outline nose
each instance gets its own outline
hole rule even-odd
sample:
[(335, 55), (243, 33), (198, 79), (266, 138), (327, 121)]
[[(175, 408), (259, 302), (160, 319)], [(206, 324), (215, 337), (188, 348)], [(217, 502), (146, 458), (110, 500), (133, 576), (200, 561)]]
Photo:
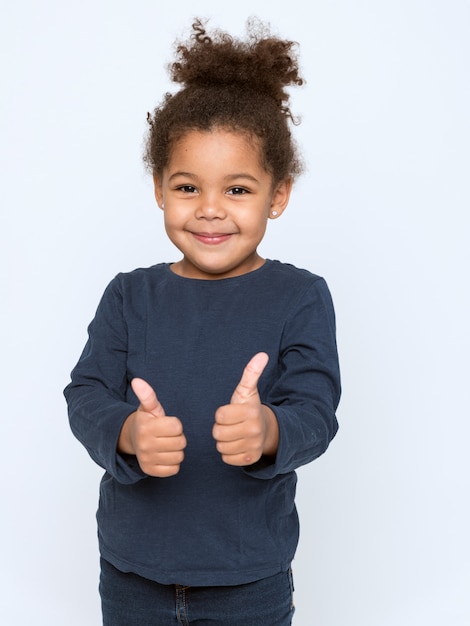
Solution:
[(226, 212), (223, 203), (223, 199), (213, 194), (202, 194), (195, 213), (197, 219), (205, 219), (209, 220), (218, 219), (224, 219), (226, 216)]

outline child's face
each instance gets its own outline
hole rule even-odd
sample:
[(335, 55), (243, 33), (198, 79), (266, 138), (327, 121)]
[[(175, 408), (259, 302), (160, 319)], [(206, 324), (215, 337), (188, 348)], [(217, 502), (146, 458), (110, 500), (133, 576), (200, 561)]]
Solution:
[(155, 193), (158, 204), (163, 208), (166, 231), (170, 239), (183, 254), (183, 259), (171, 267), (176, 273), (189, 278), (210, 279), (226, 278), (244, 274), (260, 267), (264, 261), (257, 253), (257, 248), (264, 235), (268, 218), (279, 217), (287, 204), (291, 188), (291, 180), (283, 181), (273, 189), (272, 176), (262, 167), (258, 146), (242, 134), (223, 130), (215, 130), (210, 132), (190, 131), (176, 142), (171, 153), (170, 160), (161, 177), (155, 177)]

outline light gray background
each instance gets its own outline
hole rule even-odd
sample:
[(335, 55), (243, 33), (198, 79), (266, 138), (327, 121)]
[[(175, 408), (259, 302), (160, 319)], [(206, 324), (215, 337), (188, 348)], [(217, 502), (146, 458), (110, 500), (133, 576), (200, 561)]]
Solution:
[(281, 219), (270, 224), (261, 253), (325, 275), (335, 299), (344, 389), (339, 415), (341, 430), (325, 456), (299, 472), (298, 504), (302, 531), (295, 567), (298, 626), (467, 626), (470, 622), (468, 408), (469, 296), (469, 3), (465, 0), (335, 0), (270, 2), (205, 0), (165, 3), (154, 0), (53, 1), (1, 1), (0, 31), (1, 63), (0, 139), (2, 292), (1, 541), (1, 620), (9, 626), (98, 626), (100, 622), (97, 590), (98, 560), (94, 518), (100, 472), (69, 431), (62, 391), (86, 338), (86, 330), (105, 285), (119, 271), (179, 258), (165, 238), (150, 182), (139, 159), (146, 114), (169, 87), (165, 71), (174, 38), (186, 32), (192, 15), (212, 17), (211, 23), (241, 35), (248, 15), (270, 21), (273, 31), (300, 42), (306, 87), (293, 92), (292, 107), (304, 119), (296, 134), (309, 168)]

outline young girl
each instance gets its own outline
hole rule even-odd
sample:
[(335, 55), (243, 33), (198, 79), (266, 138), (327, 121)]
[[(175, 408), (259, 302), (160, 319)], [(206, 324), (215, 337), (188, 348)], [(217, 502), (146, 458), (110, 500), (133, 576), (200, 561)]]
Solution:
[(167, 94), (148, 121), (150, 126), (144, 159), (153, 175), (156, 201), (163, 212), (166, 233), (182, 254), (181, 260), (117, 275), (108, 285), (89, 330), (89, 339), (65, 391), (72, 430), (105, 473), (101, 483), (98, 524), (101, 559), (100, 588), (104, 626), (169, 626), (173, 624), (210, 624), (228, 626), (287, 626), (294, 612), (291, 566), (298, 540), (299, 525), (294, 500), (297, 468), (324, 453), (337, 430), (336, 412), (340, 391), (333, 305), (324, 279), (288, 264), (262, 258), (257, 251), (269, 219), (279, 219), (288, 204), (293, 178), (302, 171), (289, 128), (292, 119), (285, 86), (302, 84), (293, 43), (251, 28), (246, 42), (217, 31), (209, 35), (198, 19), (188, 42), (178, 45), (170, 76), (183, 87), (174, 95)]

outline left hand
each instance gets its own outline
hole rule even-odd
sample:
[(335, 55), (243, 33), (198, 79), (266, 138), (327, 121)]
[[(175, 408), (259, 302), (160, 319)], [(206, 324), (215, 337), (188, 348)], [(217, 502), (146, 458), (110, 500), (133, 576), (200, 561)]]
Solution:
[(260, 352), (251, 359), (244, 370), (241, 379), (232, 395), (230, 404), (218, 408), (215, 415), (215, 423), (213, 427), (213, 436), (216, 441), (216, 447), (225, 463), (235, 466), (246, 466), (257, 462), (263, 455), (274, 456), (277, 450), (279, 438), (279, 430), (277, 420), (272, 410), (261, 403), (257, 387), (258, 381), (266, 366), (269, 358), (266, 353)]

